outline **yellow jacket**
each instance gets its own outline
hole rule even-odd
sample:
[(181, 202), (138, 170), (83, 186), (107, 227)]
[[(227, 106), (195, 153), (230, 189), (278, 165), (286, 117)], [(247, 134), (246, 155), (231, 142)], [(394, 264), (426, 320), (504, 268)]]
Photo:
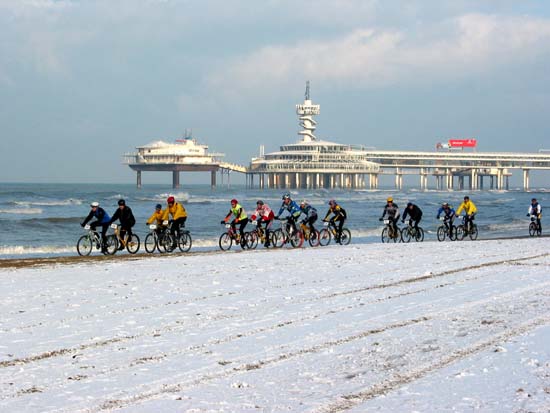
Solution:
[(163, 220), (168, 220), (170, 215), (172, 216), (173, 220), (176, 220), (180, 218), (187, 217), (187, 213), (185, 209), (181, 204), (176, 202), (172, 206), (168, 206), (168, 208), (164, 211)]
[(155, 211), (147, 221), (146, 223), (148, 224), (148, 225), (153, 223), (156, 221), (157, 226), (158, 225), (161, 225), (163, 221), (164, 211), (161, 210), (157, 211), (155, 209)]
[(471, 215), (477, 212), (477, 209), (474, 203), (470, 200), (467, 202), (462, 202), (459, 207), (456, 211), (456, 215), (460, 215), (460, 211), (464, 210), (467, 215)]

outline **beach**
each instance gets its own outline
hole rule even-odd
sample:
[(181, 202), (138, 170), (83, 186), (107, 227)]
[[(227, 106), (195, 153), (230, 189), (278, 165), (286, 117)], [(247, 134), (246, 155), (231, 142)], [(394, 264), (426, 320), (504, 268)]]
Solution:
[(218, 252), (174, 256), (100, 257), (84, 260), (71, 259), (0, 268), (2, 322), (0, 326), (0, 411), (81, 412), (112, 411), (135, 412), (259, 412), (472, 411), (520, 411), (547, 412), (550, 407), (550, 347), (550, 259), (548, 238), (400, 244), (357, 244), (319, 248)]

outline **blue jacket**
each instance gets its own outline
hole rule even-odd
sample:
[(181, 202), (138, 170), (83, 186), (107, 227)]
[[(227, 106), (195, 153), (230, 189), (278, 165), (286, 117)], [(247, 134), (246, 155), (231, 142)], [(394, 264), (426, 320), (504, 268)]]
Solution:
[(277, 215), (278, 216), (280, 216), (282, 212), (286, 210), (293, 218), (298, 218), (302, 212), (299, 206), (295, 201), (291, 200), (287, 206), (283, 201), (283, 203)]
[(446, 218), (451, 218), (455, 216), (455, 211), (451, 206), (446, 212), (445, 209), (442, 207), (440, 207), (437, 214), (437, 218), (438, 220), (440, 216), (443, 212), (444, 213)]
[(84, 225), (88, 222), (93, 218), (96, 218), (98, 223), (103, 224), (108, 224), (111, 220), (110, 216), (106, 213), (104, 209), (100, 207), (97, 207), (95, 213), (92, 209), (86, 218), (83, 223)]

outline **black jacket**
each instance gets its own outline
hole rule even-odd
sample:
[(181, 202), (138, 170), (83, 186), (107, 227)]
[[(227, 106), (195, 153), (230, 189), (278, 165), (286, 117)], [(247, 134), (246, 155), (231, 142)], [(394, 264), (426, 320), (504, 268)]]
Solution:
[(420, 208), (417, 205), (413, 204), (411, 210), (407, 207), (405, 208), (402, 216), (402, 220), (404, 221), (408, 215), (412, 220), (417, 221), (422, 217), (422, 212)]
[(110, 221), (111, 224), (118, 219), (120, 222), (121, 226), (126, 227), (133, 227), (136, 222), (131, 209), (127, 206), (124, 206), (124, 208), (117, 208)]

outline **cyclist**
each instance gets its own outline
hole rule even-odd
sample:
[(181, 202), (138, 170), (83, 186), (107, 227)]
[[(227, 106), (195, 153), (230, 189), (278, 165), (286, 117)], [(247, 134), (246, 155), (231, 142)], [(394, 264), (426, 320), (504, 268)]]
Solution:
[(536, 222), (539, 229), (539, 232), (542, 232), (541, 222), (542, 212), (542, 206), (538, 203), (536, 198), (533, 198), (529, 207), (527, 216), (531, 216), (532, 215), (536, 217)]
[(265, 241), (264, 246), (269, 248), (270, 244), (270, 231), (274, 218), (274, 213), (269, 206), (262, 201), (263, 200), (258, 200), (256, 204), (257, 205), (256, 209), (251, 217), (252, 222), (257, 220), (257, 227), (261, 228), (262, 223), (265, 224)]
[(379, 218), (379, 222), (383, 220), (386, 214), (387, 214), (394, 232), (395, 234), (398, 231), (397, 222), (399, 220), (400, 214), (399, 210), (398, 205), (394, 203), (392, 197), (387, 197), (387, 203), (384, 208), (383, 215)]
[(101, 233), (102, 243), (101, 249), (104, 253), (106, 249), (105, 245), (106, 243), (106, 233), (108, 229), (110, 220), (110, 216), (106, 213), (104, 209), (99, 206), (99, 202), (92, 202), (90, 205), (91, 209), (88, 215), (80, 225), (83, 227), (93, 218), (97, 219), (90, 224), (91, 229), (95, 231), (97, 226), (101, 225), (102, 229)]
[(315, 233), (315, 229), (313, 225), (318, 219), (318, 214), (316, 208), (310, 205), (306, 200), (302, 200), (300, 204), (300, 208), (301, 212), (305, 215), (305, 218), (300, 222), (309, 227), (310, 235), (311, 236)]
[(285, 193), (282, 197), (283, 202), (280, 208), (278, 213), (275, 217), (275, 219), (279, 219), (279, 217), (284, 211), (288, 211), (288, 224), (293, 230), (294, 233), (297, 230), (296, 225), (296, 221), (299, 217), (301, 215), (301, 211), (299, 206), (296, 202), (292, 200), (289, 193)]
[(466, 211), (465, 212), (465, 225), (468, 231), (470, 231), (472, 223), (475, 218), (475, 214), (477, 213), (477, 209), (474, 203), (470, 200), (469, 196), (465, 196), (462, 202), (459, 207), (456, 211), (456, 216), (459, 217), (462, 210)]
[(403, 224), (407, 216), (409, 216), (409, 225), (414, 225), (415, 230), (418, 231), (418, 225), (422, 218), (422, 210), (416, 205), (411, 202), (408, 202), (403, 214), (401, 221)]
[[(328, 203), (329, 204), (329, 208), (323, 222), (327, 222), (327, 220), (333, 224), (334, 224), (337, 232), (336, 235), (336, 242), (340, 242), (340, 238), (342, 230), (344, 223), (347, 218), (347, 214), (344, 208), (342, 208), (334, 199), (330, 199)], [(329, 220), (328, 217), (332, 214), (333, 215)], [(336, 220), (339, 223), (336, 227)]]
[(162, 205), (160, 204), (155, 205), (155, 210), (148, 220), (146, 222), (147, 226), (156, 222), (157, 226), (156, 232), (160, 234), (161, 228), (163, 225), (163, 218), (164, 212), (162, 209)]
[[(119, 219), (121, 228), (120, 229), (120, 237), (123, 241), (127, 232), (130, 237), (132, 234), (132, 228), (136, 222), (132, 210), (126, 204), (124, 199), (120, 199), (118, 202), (118, 207), (109, 222), (110, 224)], [(118, 250), (124, 249), (124, 245), (120, 244)]]
[(162, 220), (164, 221), (169, 220), (170, 214), (172, 218), (171, 233), (174, 238), (174, 243), (180, 236), (180, 228), (185, 227), (185, 223), (187, 219), (187, 212), (183, 205), (175, 201), (175, 199), (172, 195), (167, 198), (167, 207), (163, 214)]
[(245, 211), (236, 199), (231, 199), (231, 208), (229, 212), (225, 218), (221, 223), (227, 223), (232, 214), (236, 217), (231, 221), (231, 225), (234, 231), (236, 231), (236, 224), (239, 224), (239, 228), (240, 240), (241, 247), (245, 245), (244, 229), (248, 223), (248, 219), (247, 215)]
[(445, 201), (439, 209), (437, 214), (436, 219), (439, 219), (442, 213), (444, 216), (444, 224), (447, 228), (451, 228), (452, 227), (455, 216), (455, 210), (446, 202)]

